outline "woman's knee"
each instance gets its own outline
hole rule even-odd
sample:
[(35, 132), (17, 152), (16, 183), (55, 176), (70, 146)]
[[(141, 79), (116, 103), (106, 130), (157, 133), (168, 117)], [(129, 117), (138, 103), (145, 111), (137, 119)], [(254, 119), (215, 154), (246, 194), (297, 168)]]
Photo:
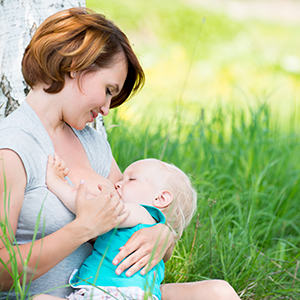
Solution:
[(212, 280), (210, 281), (211, 295), (213, 295), (216, 299), (223, 300), (231, 300), (240, 299), (235, 291), (231, 285), (227, 282), (223, 280)]

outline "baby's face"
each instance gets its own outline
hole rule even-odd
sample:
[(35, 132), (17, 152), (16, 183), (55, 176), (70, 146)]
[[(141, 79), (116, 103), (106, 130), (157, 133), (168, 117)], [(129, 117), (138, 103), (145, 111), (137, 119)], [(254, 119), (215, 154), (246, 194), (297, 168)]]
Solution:
[(160, 161), (150, 160), (144, 160), (138, 161), (132, 164), (124, 171), (122, 180), (116, 183), (116, 189), (120, 197), (124, 203), (135, 203), (148, 205), (153, 206), (153, 202), (159, 195), (162, 190), (162, 178), (163, 178), (162, 174), (163, 170), (160, 165)]

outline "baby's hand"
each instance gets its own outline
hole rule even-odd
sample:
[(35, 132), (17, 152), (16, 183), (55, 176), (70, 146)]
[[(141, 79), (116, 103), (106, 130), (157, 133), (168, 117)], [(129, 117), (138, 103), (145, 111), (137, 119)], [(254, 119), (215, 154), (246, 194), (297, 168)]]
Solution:
[(46, 174), (46, 184), (49, 190), (52, 191), (53, 187), (62, 181), (65, 182), (65, 178), (64, 177), (68, 175), (69, 171), (70, 170), (66, 167), (66, 163), (59, 157), (57, 153), (55, 153), (53, 157), (50, 154), (48, 157), (47, 169)]

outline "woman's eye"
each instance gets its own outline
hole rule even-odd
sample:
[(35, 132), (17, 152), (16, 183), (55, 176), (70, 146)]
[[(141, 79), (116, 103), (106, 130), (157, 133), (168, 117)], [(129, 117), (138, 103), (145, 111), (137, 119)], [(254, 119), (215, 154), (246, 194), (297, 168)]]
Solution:
[(129, 179), (130, 181), (135, 180), (135, 178), (131, 178)]
[(112, 93), (108, 87), (106, 90), (106, 94), (108, 94), (108, 95), (112, 96)]

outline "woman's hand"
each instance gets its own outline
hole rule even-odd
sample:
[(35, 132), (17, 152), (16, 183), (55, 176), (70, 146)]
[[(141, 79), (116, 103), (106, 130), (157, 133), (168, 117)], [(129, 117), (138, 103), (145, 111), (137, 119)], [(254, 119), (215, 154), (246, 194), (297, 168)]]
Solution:
[(154, 267), (163, 258), (169, 259), (172, 253), (174, 247), (175, 241), (174, 237), (167, 226), (162, 224), (157, 224), (157, 225), (139, 230), (133, 234), (131, 238), (127, 242), (120, 250), (119, 254), (114, 258), (113, 263), (115, 265), (122, 261), (122, 263), (117, 268), (116, 272), (119, 276), (125, 269), (129, 268), (126, 272), (126, 276), (130, 277), (142, 268), (141, 273), (143, 275)]
[(115, 227), (120, 223), (121, 223), (128, 218), (130, 211), (124, 211), (124, 205), (116, 192), (112, 192), (108, 186), (103, 185), (99, 185), (98, 187), (101, 193), (97, 196), (91, 199), (86, 199), (86, 185), (84, 181), (82, 181), (78, 188), (76, 200), (76, 209), (77, 213), (76, 217), (75, 222), (80, 222), (81, 226), (80, 227), (82, 231), (81, 233), (86, 237), (86, 240), (89, 240), (105, 233)]

